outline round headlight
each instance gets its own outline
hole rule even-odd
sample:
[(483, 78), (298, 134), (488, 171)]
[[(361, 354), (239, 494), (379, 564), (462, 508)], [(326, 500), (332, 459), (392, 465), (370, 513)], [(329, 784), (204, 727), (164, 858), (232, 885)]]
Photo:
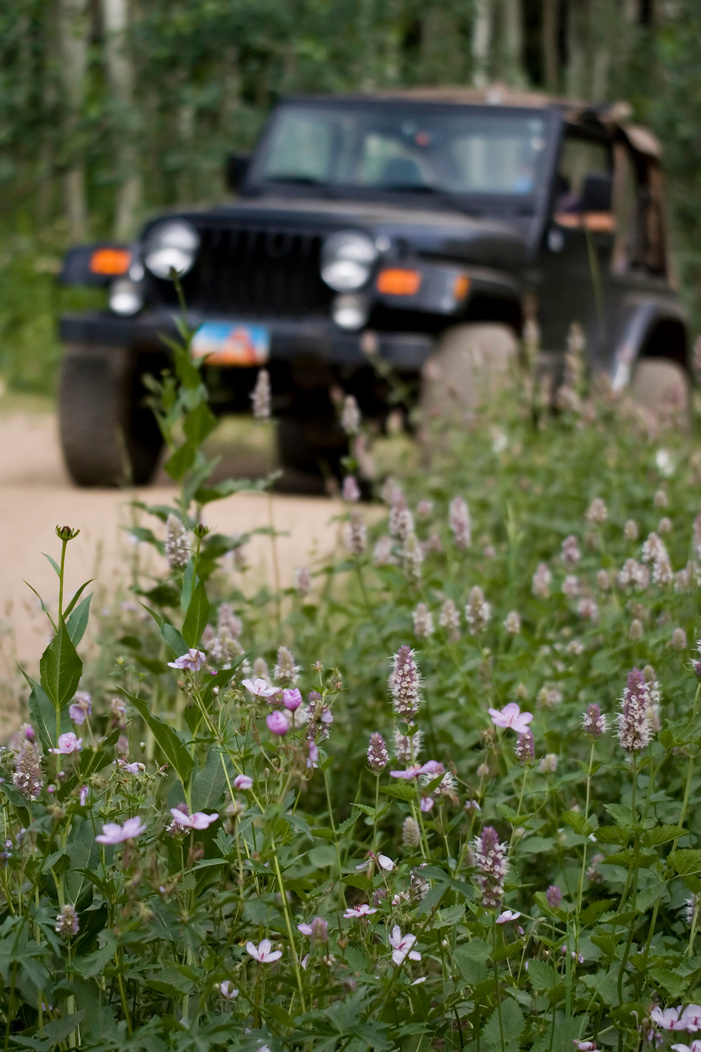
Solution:
[(367, 299), (365, 295), (351, 294), (342, 294), (335, 297), (332, 305), (331, 312), (333, 320), (340, 328), (350, 331), (360, 330), (366, 323), (369, 315), (369, 308)]
[(321, 256), (321, 275), (324, 282), (337, 292), (347, 292), (359, 289), (368, 282), (378, 253), (374, 240), (367, 235), (356, 231), (340, 231), (329, 236), (323, 244)]
[(147, 236), (144, 251), (144, 264), (157, 278), (168, 278), (172, 268), (180, 276), (186, 274), (193, 266), (199, 246), (199, 236), (191, 224), (183, 220), (173, 220), (160, 223), (153, 227)]
[(121, 315), (128, 316), (136, 314), (142, 307), (144, 303), (144, 296), (140, 285), (129, 279), (121, 279), (112, 283), (108, 296), (109, 305), (112, 311)]

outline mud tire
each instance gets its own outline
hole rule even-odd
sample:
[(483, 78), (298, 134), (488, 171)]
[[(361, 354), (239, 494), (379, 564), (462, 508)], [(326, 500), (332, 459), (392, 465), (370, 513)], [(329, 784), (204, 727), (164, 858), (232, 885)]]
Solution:
[(647, 409), (657, 411), (675, 401), (675, 391), (677, 392), (678, 404), (685, 417), (689, 418), (691, 403), (691, 385), (689, 375), (677, 361), (657, 357), (641, 358), (635, 366), (630, 386), (630, 393), (635, 402)]
[(105, 347), (77, 348), (68, 347), (62, 363), (59, 385), (59, 432), (65, 462), (71, 478), (81, 487), (114, 487), (149, 484), (155, 472), (163, 442), (158, 426), (152, 412), (143, 402), (145, 389), (141, 380), (145, 363), (142, 358), (122, 348)]
[(504, 325), (475, 323), (451, 327), (442, 334), (433, 353), (424, 367), (421, 390), (421, 407), (428, 419), (449, 416), (468, 419), (478, 407), (487, 403), (505, 387), (515, 367), (518, 354), (518, 340), (513, 330)]

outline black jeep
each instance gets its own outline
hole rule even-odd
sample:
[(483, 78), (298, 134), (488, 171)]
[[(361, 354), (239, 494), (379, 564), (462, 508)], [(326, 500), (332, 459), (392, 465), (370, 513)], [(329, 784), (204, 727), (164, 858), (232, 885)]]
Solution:
[(157, 464), (161, 441), (154, 419), (144, 404), (143, 376), (168, 364), (161, 333), (173, 335), (177, 301), (170, 268), (179, 273), (195, 335), (193, 354), (207, 357), (205, 373), (215, 411), (247, 412), (258, 368), (265, 363), (270, 373), (282, 466), (308, 471), (335, 464), (344, 445), (329, 394), (336, 386), (355, 395), (365, 416), (382, 422), (391, 408), (388, 387), (369, 359), (379, 355), (417, 394), (440, 375), (470, 401), (476, 336), (486, 369), (521, 332), (527, 318), (539, 323), (543, 361), (557, 372), (571, 321), (579, 321), (586, 332), (589, 368), (609, 375), (615, 388), (632, 385), (642, 401), (657, 402), (672, 382), (688, 393), (688, 329), (669, 270), (658, 143), (650, 133), (627, 122), (623, 106), (597, 107), (496, 90), (419, 89), (362, 97), (290, 97), (277, 104), (250, 159), (233, 155), (227, 162), (228, 183), (238, 199), (209, 210), (171, 212), (148, 222), (134, 245), (101, 244), (73, 249), (65, 258), (63, 283), (108, 285), (109, 311), (63, 317), (59, 329), (65, 348), (60, 388), (60, 427), (66, 462), (75, 481), (86, 486), (148, 482)]

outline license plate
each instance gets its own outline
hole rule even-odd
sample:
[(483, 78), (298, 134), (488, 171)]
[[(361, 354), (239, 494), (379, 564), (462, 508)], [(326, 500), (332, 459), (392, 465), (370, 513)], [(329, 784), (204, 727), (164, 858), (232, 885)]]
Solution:
[(222, 322), (206, 322), (198, 329), (193, 340), (191, 348), (193, 358), (207, 358), (207, 364), (227, 366), (250, 366), (261, 365), (268, 361), (270, 348), (270, 331), (264, 326)]

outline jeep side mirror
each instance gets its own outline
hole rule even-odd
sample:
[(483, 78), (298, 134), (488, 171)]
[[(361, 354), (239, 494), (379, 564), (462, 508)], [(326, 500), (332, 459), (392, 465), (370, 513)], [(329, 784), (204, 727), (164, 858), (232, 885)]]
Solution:
[(582, 213), (603, 213), (610, 212), (612, 207), (612, 175), (608, 173), (588, 174), (583, 183), (578, 211)]
[(227, 189), (234, 191), (238, 191), (245, 179), (249, 164), (250, 158), (248, 154), (230, 154), (226, 156), (225, 167), (225, 180)]

